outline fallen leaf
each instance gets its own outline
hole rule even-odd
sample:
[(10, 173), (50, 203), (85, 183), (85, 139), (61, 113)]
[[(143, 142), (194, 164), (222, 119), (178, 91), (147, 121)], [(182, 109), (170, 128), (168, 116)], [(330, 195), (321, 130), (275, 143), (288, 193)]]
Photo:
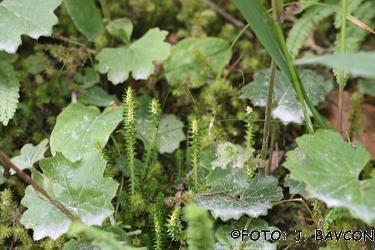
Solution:
[[(354, 139), (364, 144), (367, 150), (371, 155), (371, 160), (375, 160), (375, 140), (374, 136), (375, 130), (375, 106), (368, 104), (361, 104), (361, 113), (363, 117), (361, 125), (362, 133), (354, 137)], [(325, 117), (333, 126), (337, 126), (338, 116), (338, 90), (333, 90), (327, 97), (327, 101), (331, 104), (326, 108), (321, 112)], [(347, 120), (347, 115), (350, 111), (351, 106), (350, 101), (351, 94), (344, 90), (343, 97), (343, 113), (342, 130), (345, 131), (349, 130), (349, 124)], [(347, 141), (347, 137), (346, 133), (342, 133), (343, 138)]]

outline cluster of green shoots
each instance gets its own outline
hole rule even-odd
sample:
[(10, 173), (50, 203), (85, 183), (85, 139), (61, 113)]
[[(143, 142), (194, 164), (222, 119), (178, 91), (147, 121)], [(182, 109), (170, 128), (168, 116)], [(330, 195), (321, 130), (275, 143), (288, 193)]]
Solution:
[[(150, 123), (148, 139), (145, 150), (142, 156), (142, 169), (138, 170), (139, 166), (137, 156), (136, 102), (133, 90), (129, 87), (125, 92), (123, 99), (123, 129), (125, 140), (125, 151), (129, 173), (127, 189), (121, 189), (118, 198), (121, 207), (128, 211), (127, 219), (136, 216), (141, 213), (149, 212), (149, 219), (146, 225), (153, 229), (151, 234), (143, 238), (143, 244), (153, 249), (164, 249), (168, 237), (173, 241), (182, 243), (187, 241), (188, 245), (205, 246), (213, 246), (213, 236), (211, 232), (205, 235), (205, 230), (200, 230), (198, 234), (195, 227), (201, 227), (203, 220), (207, 226), (207, 231), (210, 231), (212, 226), (210, 223), (208, 213), (200, 208), (193, 205), (187, 205), (192, 201), (185, 197), (191, 197), (191, 193), (184, 193), (175, 198), (172, 203), (175, 208), (169, 213), (163, 193), (159, 192), (157, 196), (154, 204), (150, 203), (150, 196), (155, 193), (158, 185), (151, 185), (153, 178), (152, 174), (156, 165), (160, 166), (158, 159), (158, 154), (157, 141), (159, 136), (158, 132), (161, 116), (161, 108), (157, 100), (153, 99), (150, 103), (149, 111)], [(184, 154), (182, 150), (177, 150), (174, 155), (174, 161), (177, 169), (176, 178), (180, 183), (183, 180), (184, 174), (191, 178), (191, 188), (194, 193), (199, 192), (204, 186), (201, 182), (199, 165), (202, 148), (202, 140), (204, 129), (198, 117), (191, 117), (188, 129), (189, 135), (189, 150), (188, 148), (190, 172), (191, 176), (183, 171), (184, 161)], [(257, 129), (255, 122), (257, 119), (256, 113), (252, 111), (252, 108), (247, 107), (245, 121), (246, 122), (244, 143), (247, 148), (251, 148), (254, 143), (254, 134)], [(247, 164), (249, 179), (250, 181), (255, 174), (256, 169), (252, 161)], [(186, 221), (187, 228), (184, 228), (181, 218)], [(183, 208), (181, 204), (186, 204)]]

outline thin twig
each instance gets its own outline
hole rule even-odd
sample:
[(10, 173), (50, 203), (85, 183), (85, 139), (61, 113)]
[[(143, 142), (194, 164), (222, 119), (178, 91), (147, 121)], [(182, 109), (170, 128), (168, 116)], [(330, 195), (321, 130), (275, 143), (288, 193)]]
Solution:
[(177, 187), (178, 192), (175, 195), (175, 197), (180, 197), (185, 187), (185, 183), (189, 177), (193, 174), (193, 169), (189, 171), (181, 182)]
[[(201, 0), (201, 1), (206, 3), (213, 9), (239, 29), (241, 29), (246, 26), (245, 25), (244, 23), (236, 19), (210, 0)], [(252, 40), (253, 38), (254, 40), (254, 36), (252, 32), (248, 30), (247, 30), (244, 32), (247, 37)]]
[(231, 66), (226, 74), (224, 75), (223, 79), (226, 79), (227, 77), (237, 64), (239, 63), (242, 58), (242, 56), (241, 56), (239, 57), (238, 57), (236, 61)]
[(53, 205), (66, 215), (67, 217), (73, 221), (76, 220), (80, 220), (79, 218), (74, 215), (62, 204), (57, 200), (52, 199), (48, 194), (45, 189), (40, 186), (28, 175), (19, 169), (16, 165), (12, 163), (10, 159), (0, 150), (0, 159), (17, 173), (17, 175), (23, 179), (26, 182), (32, 186), (38, 191), (45, 197), (47, 198), (49, 203)]
[[(248, 219), (246, 224), (244, 228), (244, 230), (247, 230), (252, 220), (252, 217), (248, 217), (250, 218)], [(242, 246), (243, 242), (242, 239), (239, 243), (238, 248), (237, 246), (237, 250), (240, 250)]]

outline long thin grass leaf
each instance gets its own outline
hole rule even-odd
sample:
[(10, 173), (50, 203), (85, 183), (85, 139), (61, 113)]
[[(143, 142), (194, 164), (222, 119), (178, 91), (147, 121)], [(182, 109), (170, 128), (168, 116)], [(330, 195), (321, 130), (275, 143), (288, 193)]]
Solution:
[(275, 28), (274, 23), (265, 9), (262, 4), (258, 1), (254, 1), (234, 0), (246, 20), (250, 25), (253, 31), (256, 35), (258, 39), (262, 44), (278, 66), (287, 76), (290, 80), (292, 78), (287, 62), (281, 48), (276, 29)]

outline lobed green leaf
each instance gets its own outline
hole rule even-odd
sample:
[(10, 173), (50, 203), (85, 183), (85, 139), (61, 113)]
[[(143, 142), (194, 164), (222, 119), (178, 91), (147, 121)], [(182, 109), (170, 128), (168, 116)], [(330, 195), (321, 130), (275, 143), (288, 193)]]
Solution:
[[(231, 168), (224, 170), (217, 168), (211, 173), (218, 171), (221, 176), (220, 184), (214, 186), (203, 193), (195, 195), (194, 199), (198, 205), (210, 210), (212, 215), (215, 219), (219, 218), (224, 221), (228, 221), (230, 219), (238, 220), (241, 216), (246, 215), (256, 218), (262, 215), (266, 215), (268, 209), (272, 208), (271, 201), (279, 201), (283, 196), (281, 188), (277, 186), (278, 181), (274, 177), (266, 176), (264, 172), (258, 173), (250, 183), (247, 183), (247, 178), (246, 168)], [(240, 181), (234, 179), (233, 176), (241, 177)]]
[(296, 180), (305, 182), (307, 191), (311, 196), (322, 200), (330, 207), (334, 206), (347, 208), (353, 217), (360, 219), (369, 224), (373, 223), (375, 218), (375, 179), (358, 180), (359, 176), (362, 170), (369, 160), (371, 156), (366, 150), (363, 144), (356, 142), (355, 146), (344, 141), (339, 133), (326, 130), (317, 130), (314, 135), (305, 135), (296, 139), (299, 148), (293, 151), (287, 153), (287, 160), (283, 165), (291, 171), (291, 178)]
[(3, 0), (0, 4), (0, 14), (1, 18), (0, 33), (0, 50), (4, 50), (9, 53), (15, 53), (18, 47), (21, 43), (21, 35), (25, 34), (35, 39), (39, 38), (41, 36), (50, 36), (52, 33), (52, 26), (56, 24), (58, 21), (57, 17), (52, 12), (61, 4), (62, 0), (30, 0), (26, 1), (22, 0)]
[[(70, 161), (58, 152), (55, 157), (44, 159), (40, 161), (40, 166), (45, 176), (51, 181), (56, 198), (71, 212), (78, 217), (87, 225), (101, 225), (105, 219), (113, 213), (113, 208), (110, 200), (115, 196), (118, 184), (109, 178), (103, 178), (103, 173), (106, 165), (106, 161), (102, 159), (100, 151), (96, 150), (83, 155), (81, 159), (75, 162)], [(54, 206), (48, 202), (41, 199), (34, 192), (32, 186), (27, 186), (25, 193), (25, 197), (20, 202), (29, 209), (21, 217), (21, 222), (27, 228), (32, 228), (34, 231), (34, 239), (39, 240), (47, 236), (54, 240), (63, 234), (68, 232), (71, 222), (69, 218)]]
[(154, 28), (149, 30), (146, 34), (134, 43), (118, 48), (104, 48), (95, 58), (100, 61), (96, 69), (102, 74), (108, 73), (108, 79), (115, 85), (123, 82), (128, 79), (130, 71), (132, 72), (132, 77), (137, 80), (142, 79), (147, 79), (154, 71), (154, 66), (152, 62), (156, 60), (165, 60), (170, 54), (170, 44), (163, 41), (168, 33), (167, 31), (160, 31), (159, 28)]
[[(297, 99), (295, 90), (292, 84), (284, 74), (277, 70), (275, 74), (274, 83), (273, 104), (271, 116), (279, 119), (285, 124), (293, 122), (301, 124), (304, 118), (301, 106)], [(255, 73), (254, 77), (254, 81), (242, 88), (242, 95), (239, 97), (251, 99), (255, 106), (265, 107), (266, 105), (268, 87), (270, 79), (270, 70), (264, 70)], [(329, 89), (329, 83), (325, 81), (323, 77), (310, 70), (300, 70), (299, 73), (301, 80), (307, 94), (313, 105), (316, 105), (320, 102), (324, 101)], [(310, 111), (309, 113), (310, 117), (312, 115)]]
[[(48, 148), (47, 146), (48, 142), (48, 139), (44, 139), (44, 140), (40, 142), (37, 146), (33, 146), (32, 144), (28, 144), (24, 145), (20, 151), (20, 156), (17, 156), (11, 159), (12, 163), (14, 163), (20, 170), (29, 169), (33, 167), (33, 164), (44, 158), (44, 154)], [(10, 171), (11, 175), (16, 173), (12, 168)]]

